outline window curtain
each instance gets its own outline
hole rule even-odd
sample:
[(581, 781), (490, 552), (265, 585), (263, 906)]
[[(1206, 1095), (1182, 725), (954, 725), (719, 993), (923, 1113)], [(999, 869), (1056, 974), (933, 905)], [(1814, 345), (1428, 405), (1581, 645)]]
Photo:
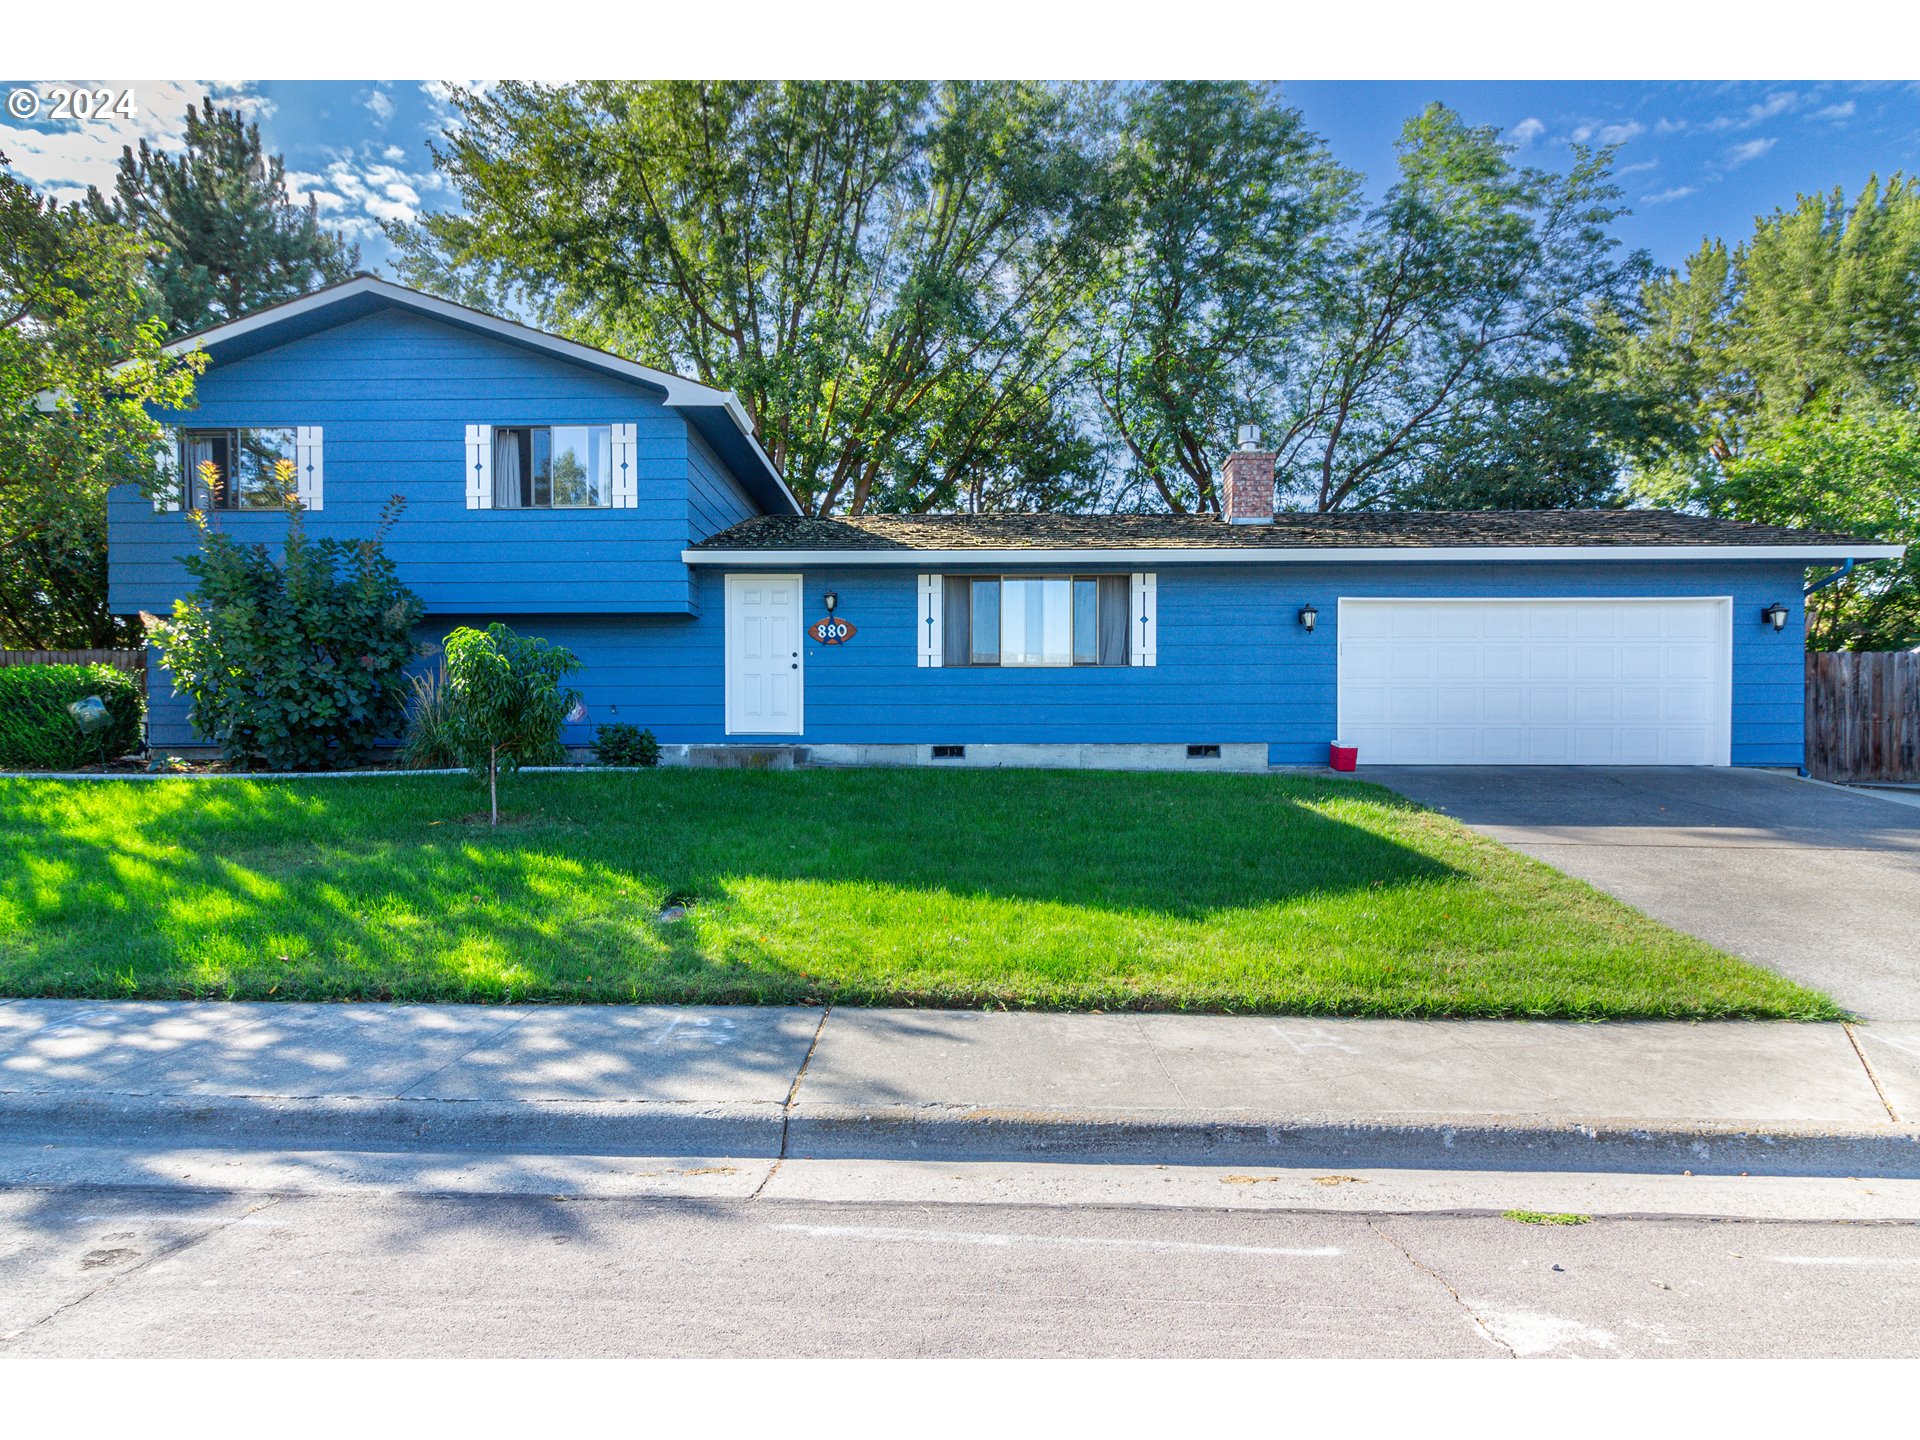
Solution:
[(944, 576), (941, 620), (943, 662), (944, 666), (967, 666), (970, 662), (970, 635), (971, 581), (967, 576)]
[(1099, 577), (1099, 664), (1105, 666), (1120, 666), (1128, 663), (1127, 644), (1130, 631), (1130, 605), (1129, 578), (1125, 575), (1107, 575)]
[(522, 467), (518, 432), (506, 429), (496, 429), (494, 433), (493, 478), (493, 508), (522, 508)]
[[(218, 456), (214, 440), (210, 437), (190, 437), (186, 444), (186, 456), (190, 495), (190, 508), (204, 510), (213, 508), (213, 497), (206, 482), (203, 466), (208, 463), (218, 464)], [(218, 481), (223, 486), (229, 483), (229, 477), (220, 474)]]

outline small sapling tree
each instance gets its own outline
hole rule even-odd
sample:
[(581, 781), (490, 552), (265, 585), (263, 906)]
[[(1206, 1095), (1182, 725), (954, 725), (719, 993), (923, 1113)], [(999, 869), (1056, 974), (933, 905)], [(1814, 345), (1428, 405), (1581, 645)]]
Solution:
[(580, 696), (561, 682), (581, 668), (573, 653), (537, 637), (522, 636), (496, 621), (483, 630), (461, 627), (447, 637), (445, 648), (450, 743), (465, 765), (488, 784), (491, 825), (498, 824), (497, 780), (502, 770), (511, 772), (527, 764), (557, 763), (564, 758), (559, 729)]

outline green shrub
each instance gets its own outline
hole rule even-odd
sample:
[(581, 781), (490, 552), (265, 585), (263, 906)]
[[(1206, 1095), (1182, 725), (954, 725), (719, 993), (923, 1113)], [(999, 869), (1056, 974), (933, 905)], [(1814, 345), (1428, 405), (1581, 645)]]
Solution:
[(602, 765), (652, 767), (659, 763), (660, 746), (652, 732), (626, 723), (615, 723), (596, 727), (592, 751)]
[(198, 583), (194, 595), (176, 602), (171, 621), (157, 624), (155, 640), (177, 689), (191, 698), (191, 722), (235, 763), (281, 771), (351, 766), (365, 759), (377, 741), (397, 733), (404, 717), (405, 663), (416, 654), (410, 633), (425, 610), (421, 600), (402, 584), (381, 543), (401, 509), (398, 496), (385, 507), (374, 537), (359, 540), (307, 538), (301, 510), (292, 506), (280, 560), (264, 544), (243, 544), (212, 528), (199, 512), (200, 551), (183, 562)]
[[(27, 665), (0, 666), (0, 769), (70, 770), (99, 761), (102, 754), (111, 759), (140, 749), (143, 699), (137, 678), (107, 665)], [(70, 703), (96, 694), (106, 705), (114, 723), (105, 732), (92, 736), (84, 735), (66, 709)]]
[(571, 652), (539, 638), (520, 635), (496, 621), (482, 631), (463, 626), (450, 634), (445, 643), (451, 741), (463, 764), (488, 782), (491, 822), (498, 823), (497, 784), (498, 774), (528, 765), (561, 763), (565, 758), (559, 729), (580, 696), (560, 683), (581, 667)]
[(448, 685), (445, 660), (433, 670), (408, 677), (410, 697), (407, 703), (407, 726), (400, 752), (401, 763), (408, 769), (435, 769), (458, 768), (462, 762), (453, 736), (452, 697)]

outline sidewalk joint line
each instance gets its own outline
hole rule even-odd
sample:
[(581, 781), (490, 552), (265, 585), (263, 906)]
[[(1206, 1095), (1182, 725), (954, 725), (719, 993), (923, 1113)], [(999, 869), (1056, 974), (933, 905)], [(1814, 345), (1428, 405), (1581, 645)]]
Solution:
[(1842, 1022), (1842, 1028), (1873, 1087), (1890, 1120), (1899, 1124), (1900, 1118), (1873, 1067), (1867, 1057), (1850, 1022)]
[[(399, 1087), (391, 1098), (398, 1100), (404, 1100), (433, 1079), (464, 1060), (484, 1046), (498, 1039), (525, 1021), (527, 1012), (514, 1013), (504, 1023), (489, 1031), (443, 1064)], [(425, 1099), (444, 1098), (440, 1097), (412, 1097)]]
[(824, 1006), (807, 1051), (794, 1077), (782, 1106), (780, 1140), (777, 1154), (766, 1174), (748, 1197), (748, 1201), (757, 1200), (781, 1168), (787, 1155), (790, 1120), (798, 1091), (816, 1050), (825, 1025), (833, 1007), (829, 1004)]

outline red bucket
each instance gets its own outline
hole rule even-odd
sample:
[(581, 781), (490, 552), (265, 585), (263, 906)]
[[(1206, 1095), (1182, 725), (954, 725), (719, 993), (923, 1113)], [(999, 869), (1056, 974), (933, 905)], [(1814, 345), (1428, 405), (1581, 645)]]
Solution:
[(1333, 744), (1330, 747), (1330, 764), (1333, 771), (1350, 773), (1356, 770), (1358, 752), (1356, 747)]

